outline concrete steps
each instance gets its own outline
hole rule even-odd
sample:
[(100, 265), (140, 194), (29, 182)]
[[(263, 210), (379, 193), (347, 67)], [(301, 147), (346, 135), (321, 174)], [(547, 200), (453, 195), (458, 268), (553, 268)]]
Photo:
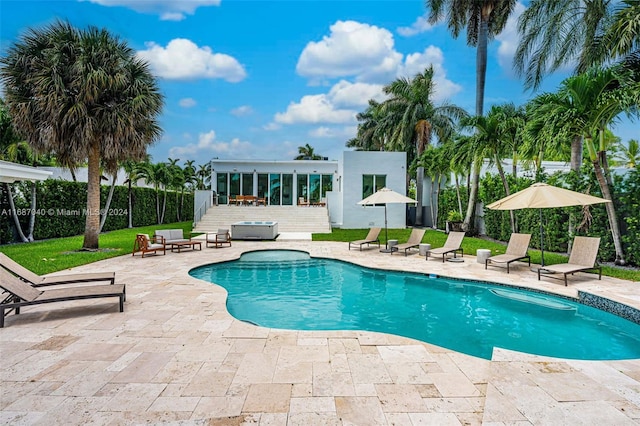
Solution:
[(221, 228), (230, 229), (233, 223), (244, 221), (278, 221), (278, 233), (330, 233), (331, 229), (327, 207), (269, 206), (248, 206), (220, 205), (211, 207), (196, 226), (193, 232), (214, 232)]

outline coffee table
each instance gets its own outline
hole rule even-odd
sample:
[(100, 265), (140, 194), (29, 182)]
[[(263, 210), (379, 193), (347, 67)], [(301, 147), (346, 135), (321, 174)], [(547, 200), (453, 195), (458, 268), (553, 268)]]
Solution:
[(177, 242), (171, 243), (171, 250), (173, 253), (176, 248), (178, 253), (179, 252), (184, 248), (190, 248), (191, 250), (195, 250), (196, 245), (200, 251), (201, 249), (201, 245), (202, 243), (198, 241), (179, 241), (181, 242)]

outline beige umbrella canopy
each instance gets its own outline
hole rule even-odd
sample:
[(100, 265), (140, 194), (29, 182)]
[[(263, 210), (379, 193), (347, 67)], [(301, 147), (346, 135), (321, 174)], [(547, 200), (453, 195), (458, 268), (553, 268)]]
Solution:
[(387, 225), (387, 212), (386, 208), (387, 204), (401, 204), (416, 203), (417, 201), (385, 187), (371, 195), (358, 202), (359, 205), (384, 205), (385, 209), (385, 250), (388, 250)]
[(521, 191), (515, 193), (488, 205), (487, 208), (495, 210), (515, 210), (529, 208), (536, 208), (540, 209), (540, 226), (541, 264), (544, 267), (543, 225), (542, 214), (542, 208), (551, 208), (575, 206), (583, 206), (601, 203), (612, 202), (609, 200), (557, 187), (543, 183), (536, 183)]
[(600, 203), (611, 202), (609, 200), (557, 187), (543, 183), (536, 183), (527, 188), (488, 205), (488, 209), (501, 210), (514, 210), (528, 208), (549, 208), (588, 205)]

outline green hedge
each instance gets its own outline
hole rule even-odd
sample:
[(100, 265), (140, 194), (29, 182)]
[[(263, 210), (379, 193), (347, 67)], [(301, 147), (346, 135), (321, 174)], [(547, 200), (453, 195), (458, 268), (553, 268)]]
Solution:
[[(50, 179), (36, 183), (37, 192), (36, 217), (33, 237), (37, 240), (82, 235), (85, 229), (86, 183)], [(132, 187), (132, 219), (134, 227), (158, 224), (156, 212), (156, 194), (155, 189)], [(128, 187), (116, 185), (109, 208), (110, 213), (105, 222), (103, 232), (119, 229), (128, 228)], [(185, 192), (182, 210), (180, 207), (181, 193), (168, 192), (163, 223), (169, 223), (193, 220), (193, 194)], [(22, 229), (26, 233), (28, 229), (31, 183), (20, 182), (11, 185), (15, 203)], [(6, 189), (3, 184), (0, 188), (0, 243), (15, 242), (13, 220), (9, 213), (10, 209)], [(101, 208), (105, 206), (110, 186), (101, 186)], [(160, 193), (160, 205), (162, 205), (164, 194)]]
[[(606, 210), (602, 203), (585, 208), (577, 207), (542, 209), (544, 229), (544, 250), (566, 253), (570, 241), (569, 222), (574, 225), (574, 235), (600, 236), (601, 240), (599, 256), (601, 261), (607, 262), (615, 260), (615, 251)], [(640, 266), (640, 197), (640, 170), (634, 169), (622, 176), (614, 175), (613, 195), (621, 232), (625, 258), (630, 265)], [(585, 192), (598, 197), (602, 196), (591, 167), (586, 166), (579, 175), (572, 173), (559, 173), (552, 176), (543, 176), (543, 180), (552, 185), (568, 187), (580, 192)], [(508, 211), (491, 210), (484, 208), (485, 233), (488, 237), (507, 242), (512, 231)], [(524, 209), (515, 211), (518, 232), (532, 233), (531, 247), (540, 249), (540, 209)], [(479, 199), (486, 205), (506, 196), (502, 182), (498, 176), (487, 175), (481, 179)], [(455, 187), (449, 187), (442, 191), (439, 203), (440, 218), (437, 225), (441, 229), (445, 228), (446, 212), (458, 209)], [(511, 194), (524, 189), (533, 183), (531, 179), (508, 176)], [(466, 200), (466, 188), (460, 188)], [(467, 203), (463, 199), (463, 207)]]

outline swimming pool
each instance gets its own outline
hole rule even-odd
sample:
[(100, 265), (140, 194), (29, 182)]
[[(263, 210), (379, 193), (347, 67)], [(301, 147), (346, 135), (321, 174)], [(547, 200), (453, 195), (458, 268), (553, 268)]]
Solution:
[(534, 354), (573, 359), (604, 360), (640, 358), (640, 325), (606, 312), (565, 299), (491, 284), (432, 276), (422, 274), (371, 269), (336, 260), (313, 258), (303, 252), (272, 250), (245, 253), (239, 260), (197, 267), (190, 272), (191, 276), (223, 286), (228, 292), (227, 309), (236, 318), (269, 328), (304, 330), (358, 330), (384, 332), (412, 338), (489, 360), (494, 346)]

